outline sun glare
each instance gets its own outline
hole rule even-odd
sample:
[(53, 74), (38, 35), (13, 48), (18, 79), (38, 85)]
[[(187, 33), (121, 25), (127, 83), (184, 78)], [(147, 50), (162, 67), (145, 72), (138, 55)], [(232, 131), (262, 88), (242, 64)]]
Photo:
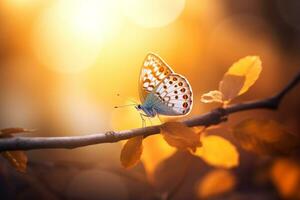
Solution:
[(21, 7), (25, 7), (25, 8), (27, 7), (38, 3), (38, 0), (2, 0), (2, 2), (0, 2), (5, 4), (3, 5), (14, 7), (14, 8)]
[(51, 7), (42, 14), (36, 24), (35, 29), (33, 32), (33, 47), (35, 52), (41, 63), (56, 71), (69, 73), (81, 71), (89, 67), (94, 64), (105, 41), (109, 40), (119, 30), (121, 18), (116, 4), (116, 0), (104, 1), (106, 0), (59, 0)]
[(146, 28), (150, 28), (161, 27), (167, 25), (175, 20), (182, 12), (185, 6), (185, 0), (123, 0), (123, 9), (125, 14), (135, 23)]

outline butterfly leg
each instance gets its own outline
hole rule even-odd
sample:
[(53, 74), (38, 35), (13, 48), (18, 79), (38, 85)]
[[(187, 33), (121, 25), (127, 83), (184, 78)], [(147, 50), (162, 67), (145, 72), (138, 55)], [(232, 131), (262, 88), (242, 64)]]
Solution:
[(147, 116), (145, 115), (141, 113), (140, 112), (140, 116), (142, 121), (142, 127), (144, 128), (146, 125), (146, 119), (145, 121), (144, 116)]
[(152, 121), (150, 117), (148, 117), (149, 123), (150, 121), (151, 126), (153, 126), (153, 125)]
[(161, 116), (157, 114), (157, 118), (159, 119), (160, 123), (163, 123), (163, 120), (159, 117)]

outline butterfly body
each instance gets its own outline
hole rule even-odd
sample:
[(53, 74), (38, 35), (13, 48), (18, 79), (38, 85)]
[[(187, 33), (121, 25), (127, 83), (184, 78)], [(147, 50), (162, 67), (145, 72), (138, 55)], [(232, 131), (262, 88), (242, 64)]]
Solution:
[(137, 110), (141, 110), (144, 112), (144, 116), (150, 117), (154, 117), (158, 114), (162, 115), (175, 116), (185, 115), (189, 113), (192, 107), (192, 91), (191, 87), (186, 78), (181, 75), (175, 73), (157, 54), (149, 53), (146, 58), (143, 64), (141, 71), (139, 86), (140, 86), (140, 97), (143, 104), (136, 106)]
[(142, 110), (144, 112), (145, 116), (150, 117), (155, 117), (157, 113), (155, 110), (155, 98), (153, 94), (149, 94), (143, 104), (141, 104), (136, 107), (138, 110)]

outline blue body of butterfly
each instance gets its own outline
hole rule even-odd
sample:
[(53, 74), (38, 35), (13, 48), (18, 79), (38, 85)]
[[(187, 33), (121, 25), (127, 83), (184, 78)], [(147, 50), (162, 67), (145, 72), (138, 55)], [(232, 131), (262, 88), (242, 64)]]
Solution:
[(169, 107), (160, 100), (155, 94), (151, 93), (146, 97), (146, 98), (144, 102), (136, 107), (137, 110), (142, 110), (145, 114), (145, 116), (150, 117), (155, 117), (156, 115), (157, 114), (173, 116), (171, 115), (176, 115), (180, 114), (176, 112)]

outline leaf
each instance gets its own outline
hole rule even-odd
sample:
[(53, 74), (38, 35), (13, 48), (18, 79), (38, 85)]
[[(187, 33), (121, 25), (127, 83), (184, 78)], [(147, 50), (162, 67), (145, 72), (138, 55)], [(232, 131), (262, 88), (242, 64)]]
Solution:
[[(180, 182), (184, 181), (185, 177), (189, 174), (190, 170), (195, 170), (195, 168), (192, 164), (193, 157), (189, 152), (185, 151), (177, 151), (169, 157), (164, 160), (160, 163), (159, 164), (155, 170), (152, 184), (153, 184), (158, 191), (170, 191), (170, 189), (174, 188), (178, 188), (178, 184), (180, 184)], [(161, 200), (168, 200), (165, 198), (161, 198)]]
[(28, 159), (26, 155), (23, 151), (6, 151), (1, 153), (3, 157), (7, 159), (14, 168), (20, 172), (26, 172), (27, 164)]
[(261, 72), (262, 68), (262, 63), (259, 57), (257, 56), (246, 56), (233, 64), (226, 73), (223, 79), (224, 82), (227, 75), (232, 75), (245, 77), (245, 81), (242, 88), (240, 90), (238, 94), (239, 95), (243, 94), (244, 93), (255, 83), (259, 76)]
[(201, 98), (201, 102), (206, 103), (211, 103), (215, 102), (219, 103), (223, 103), (223, 95), (220, 91), (216, 90), (212, 90), (214, 91), (209, 91), (209, 92), (202, 95)]
[(165, 122), (161, 127), (161, 133), (163, 136), (165, 140), (169, 145), (177, 148), (181, 150), (187, 150), (192, 149), (190, 150), (195, 151), (197, 147), (201, 146), (200, 139), (200, 135), (191, 128), (188, 128), (187, 126), (180, 122)]
[(172, 147), (171, 147), (166, 143), (161, 134), (156, 134), (158, 135), (153, 135), (150, 137), (145, 138), (143, 142), (144, 148), (143, 153), (141, 159), (145, 167), (148, 177), (152, 182), (153, 180), (153, 175), (155, 170), (160, 163), (164, 160), (168, 158), (175, 153), (176, 149)]
[(201, 141), (203, 145), (202, 147), (197, 149), (197, 150), (194, 155), (201, 157), (204, 161), (213, 166), (227, 168), (231, 168), (237, 166), (239, 163), (239, 154), (236, 148), (232, 143), (225, 139), (219, 136), (211, 135), (210, 136), (206, 136), (201, 138)]
[(128, 140), (123, 147), (120, 157), (121, 162), (124, 167), (127, 168), (134, 166), (139, 161), (143, 150), (143, 146), (142, 144), (143, 140), (143, 136), (138, 136)]
[(227, 103), (236, 97), (237, 97), (243, 86), (245, 82), (245, 76), (236, 76), (238, 75), (225, 74), (222, 81), (219, 84), (219, 90), (221, 93), (223, 98), (221, 100)]
[(255, 83), (259, 76), (261, 72), (262, 68), (262, 64), (260, 58), (257, 56), (247, 56), (234, 63), (228, 70), (224, 75), (222, 79), (219, 84), (219, 90), (214, 90), (202, 95), (201, 100), (204, 103), (209, 103), (216, 102), (228, 104), (231, 100), (240, 95), (244, 93)]
[[(2, 156), (7, 159), (14, 168), (20, 172), (26, 172), (27, 164), (28, 159), (24, 151), (3, 151), (5, 152), (1, 152)], [(2, 138), (13, 137), (12, 134), (22, 133), (29, 132), (33, 132), (34, 130), (22, 128), (6, 128), (8, 129), (4, 129), (0, 130), (0, 139)]]
[(287, 132), (281, 125), (276, 122), (272, 120), (248, 119), (243, 121), (234, 127), (233, 132), (234, 137), (238, 140), (241, 146), (246, 150), (260, 154), (267, 154), (271, 155), (282, 154), (288, 154), (298, 147), (300, 143), (298, 137)]
[(19, 128), (6, 128), (8, 129), (4, 129), (0, 130), (0, 137), (10, 137), (11, 134), (22, 133), (34, 132), (36, 130), (31, 129)]
[(197, 184), (197, 195), (200, 199), (218, 196), (233, 190), (236, 184), (236, 179), (235, 177), (230, 171), (222, 169), (216, 169), (207, 173)]
[(282, 197), (285, 199), (300, 199), (300, 164), (292, 160), (286, 159), (277, 159), (271, 169), (271, 179)]

